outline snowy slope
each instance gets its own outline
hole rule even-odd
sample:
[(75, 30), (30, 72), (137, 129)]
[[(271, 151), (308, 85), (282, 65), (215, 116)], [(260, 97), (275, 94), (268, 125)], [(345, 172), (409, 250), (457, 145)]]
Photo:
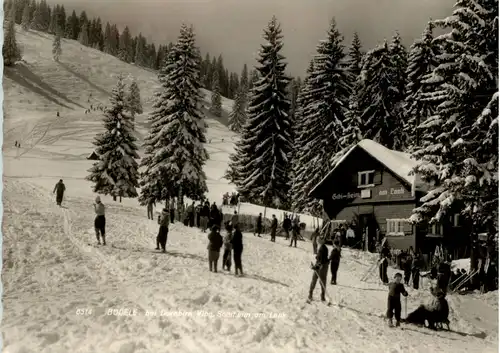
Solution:
[[(310, 242), (300, 242), (297, 248), (290, 248), (282, 238), (271, 244), (268, 239), (244, 234), (243, 266), (247, 277), (237, 278), (227, 273), (210, 274), (206, 259), (207, 236), (197, 230), (176, 224), (171, 227), (168, 239), (168, 254), (154, 253), (157, 222), (146, 220), (146, 210), (134, 200), (125, 200), (120, 204), (103, 197), (107, 210), (108, 246), (99, 248), (87, 245), (94, 242), (92, 204), (95, 196), (84, 179), (91, 164), (85, 158), (92, 149), (91, 140), (101, 128), (99, 112), (84, 113), (89, 95), (105, 104), (107, 97), (97, 86), (108, 92), (115, 82), (109, 79), (112, 75), (130, 71), (138, 79), (144, 98), (152, 93), (155, 75), (73, 42), (64, 44), (62, 62), (75, 69), (76, 75), (59, 67), (50, 57), (51, 37), (37, 33), (19, 34), (18, 39), (23, 47), (29, 73), (20, 68), (3, 82), (6, 98), (4, 140), (3, 305), (3, 351), (7, 353), (61, 353), (226, 352), (230, 353), (275, 352), (438, 352), (498, 352), (497, 293), (481, 296), (450, 297), (452, 332), (430, 332), (424, 329), (409, 327), (405, 331), (387, 329), (382, 320), (386, 302), (386, 289), (377, 282), (374, 274), (367, 283), (358, 281), (376, 259), (370, 254), (344, 251), (339, 274), (339, 286), (327, 286), (333, 302), (344, 304), (327, 308), (320, 303), (304, 304), (311, 276), (309, 264), (313, 259)], [(205, 169), (209, 178), (210, 199), (217, 200), (223, 192), (233, 190), (222, 177), (235, 138), (220, 122), (210, 119), (208, 132), (210, 160)], [(52, 192), (54, 185), (62, 177), (67, 187), (63, 208), (56, 207)], [(427, 290), (410, 291), (408, 313), (430, 297)], [(136, 309), (136, 317), (106, 315), (109, 309)], [(21, 141), (22, 149), (13, 148), (14, 140)], [(145, 126), (139, 126), (139, 135), (144, 134)], [(156, 312), (157, 316), (147, 316), (145, 311)], [(257, 207), (248, 206), (251, 212), (259, 212)], [(64, 94), (71, 102), (66, 101), (57, 94)], [(319, 284), (314, 297), (319, 298)], [(55, 117), (58, 109), (62, 117)]]

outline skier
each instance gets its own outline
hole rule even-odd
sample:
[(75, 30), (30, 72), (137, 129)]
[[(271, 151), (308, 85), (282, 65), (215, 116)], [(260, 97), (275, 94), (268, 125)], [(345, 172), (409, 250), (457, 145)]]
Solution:
[(293, 223), (292, 230), (292, 234), (291, 241), (289, 246), (292, 247), (292, 244), (294, 244), (294, 247), (297, 247), (297, 240), (300, 233), (300, 227), (298, 218), (295, 218)]
[(99, 245), (101, 244), (100, 239), (101, 237), (102, 239), (102, 244), (106, 246), (105, 233), (105, 226), (106, 222), (105, 217), (105, 207), (102, 203), (99, 195), (95, 198), (94, 209), (96, 216), (94, 223), (95, 232), (97, 240)]
[(224, 238), (224, 243), (223, 264), (223, 269), (227, 268), (227, 272), (231, 270), (231, 257), (232, 243), (231, 245), (232, 238), (232, 234), (233, 226), (229, 223), (226, 228), (227, 233), (225, 237)]
[(273, 213), (272, 217), (271, 228), (271, 239), (269, 239), (273, 242), (275, 242), (277, 228), (278, 226), (278, 222), (276, 217)]
[(176, 210), (175, 203), (175, 199), (173, 196), (170, 200), (170, 221), (172, 224), (175, 223), (175, 208)]
[(168, 229), (170, 221), (169, 210), (165, 207), (162, 211), (162, 212), (158, 219), (159, 229), (157, 237), (157, 245), (156, 250), (159, 250), (161, 245), (162, 252), (165, 253), (166, 251), (166, 244), (168, 236), (168, 233), (169, 229)]
[[(257, 220), (256, 229), (258, 238), (259, 237), (261, 237), (262, 229), (262, 213), (259, 213)], [(255, 237), (255, 232), (254, 235)]]
[(291, 228), (291, 221), (288, 215), (285, 215), (285, 218), (283, 222), (283, 228), (285, 232), (285, 239), (288, 240), (290, 236), (289, 232)]
[(65, 186), (62, 179), (60, 179), (58, 183), (55, 186), (53, 193), (56, 193), (56, 204), (60, 206), (62, 202), (64, 193), (65, 191)]
[(241, 257), (242, 255), (243, 247), (242, 234), (240, 230), (239, 225), (236, 225), (232, 238), (231, 242), (232, 244), (233, 256), (235, 267), (235, 275), (238, 276), (243, 276), (242, 263)]
[(339, 266), (341, 255), (341, 249), (339, 240), (336, 239), (334, 242), (334, 246), (332, 250), (331, 254), (329, 258), (330, 262), (330, 266), (332, 277), (331, 282), (332, 286), (337, 284), (337, 274)]
[(196, 227), (200, 228), (201, 226), (201, 213), (202, 203), (200, 202), (201, 203), (197, 205), (195, 209), (195, 216), (196, 222), (195, 222)]
[(406, 298), (408, 295), (407, 291), (405, 290), (404, 286), (401, 282), (402, 280), (402, 276), (400, 273), (396, 273), (394, 277), (394, 281), (389, 284), (389, 289), (387, 307), (387, 317), (389, 326), (392, 327), (393, 323), (392, 319), (394, 314), (396, 321), (396, 327), (400, 327), (401, 315), (401, 302), (400, 295), (403, 294)]
[(315, 228), (317, 229), (312, 233), (311, 238), (312, 243), (313, 247), (313, 252), (316, 256), (317, 252), (317, 239), (319, 236), (319, 228)]
[(309, 291), (308, 301), (313, 301), (313, 293), (317, 283), (318, 279), (320, 280), (321, 290), (321, 301), (325, 301), (326, 287), (326, 282), (328, 271), (328, 266), (329, 262), (328, 255), (328, 248), (326, 247), (324, 238), (319, 238), (320, 247), (316, 256), (316, 264), (312, 266), (313, 271), (313, 275)]
[(203, 232), (207, 232), (206, 231), (208, 227), (208, 223), (210, 214), (210, 205), (208, 201), (206, 201), (201, 210), (200, 214), (201, 218), (200, 216), (201, 227)]
[(15, 143), (15, 147), (18, 147), (18, 143), (16, 139)]
[(192, 227), (194, 226), (195, 212), (195, 206), (193, 201), (192, 203), (187, 209), (189, 224), (190, 227)]
[(208, 236), (209, 242), (207, 249), (208, 249), (209, 271), (217, 273), (217, 266), (218, 260), (220, 256), (220, 250), (223, 244), (223, 240), (219, 232), (219, 228), (215, 225), (211, 227), (211, 231)]
[(237, 226), (235, 225), (239, 224), (239, 218), (236, 210), (235, 209), (233, 216), (231, 218), (231, 223), (232, 227)]
[(153, 220), (154, 218), (153, 211), (153, 207), (155, 207), (156, 206), (155, 201), (151, 199), (148, 203), (147, 205), (147, 209), (148, 219)]

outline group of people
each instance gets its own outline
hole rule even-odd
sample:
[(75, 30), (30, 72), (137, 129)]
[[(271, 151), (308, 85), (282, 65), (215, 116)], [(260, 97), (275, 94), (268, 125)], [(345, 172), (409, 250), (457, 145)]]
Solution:
[[(297, 247), (297, 240), (299, 239), (301, 230), (300, 221), (299, 217), (297, 216), (292, 220), (289, 216), (285, 214), (284, 219), (282, 225), (282, 229), (285, 235), (285, 240), (291, 239), (289, 247), (293, 247), (291, 246)], [(276, 237), (278, 230), (279, 225), (278, 220), (273, 213), (271, 223), (271, 241), (275, 242)], [(262, 214), (259, 214), (259, 217), (257, 221), (257, 229), (262, 228)], [(259, 231), (259, 237), (260, 235), (260, 229)]]
[(237, 206), (239, 202), (239, 197), (241, 196), (237, 193), (232, 193), (231, 195), (228, 193), (224, 193), (222, 199), (223, 197), (222, 204), (225, 206)]
[(233, 223), (233, 221), (229, 221), (225, 223), (226, 234), (223, 238), (220, 233), (220, 229), (217, 225), (213, 225), (209, 234), (208, 237), (209, 242), (207, 248), (208, 252), (209, 268), (210, 272), (218, 272), (218, 262), (220, 255), (221, 248), (224, 247), (224, 250), (222, 260), (222, 266), (223, 270), (231, 271), (231, 254), (233, 255), (235, 271), (235, 276), (243, 276), (242, 262), (243, 242), (243, 237), (238, 223)]
[(15, 146), (16, 148), (20, 148), (21, 146), (21, 144), (17, 141), (15, 141)]

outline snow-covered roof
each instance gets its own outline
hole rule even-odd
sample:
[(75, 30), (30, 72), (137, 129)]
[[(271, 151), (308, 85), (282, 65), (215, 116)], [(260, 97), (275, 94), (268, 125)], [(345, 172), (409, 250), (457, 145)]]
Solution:
[(363, 139), (344, 154), (337, 162), (333, 169), (311, 190), (310, 195), (314, 193), (319, 186), (323, 184), (348, 157), (355, 149), (360, 148), (377, 160), (396, 175), (406, 182), (414, 188), (417, 177), (412, 175), (412, 171), (417, 164), (417, 161), (412, 158), (410, 154), (389, 149), (378, 143), (372, 140), (367, 139)]

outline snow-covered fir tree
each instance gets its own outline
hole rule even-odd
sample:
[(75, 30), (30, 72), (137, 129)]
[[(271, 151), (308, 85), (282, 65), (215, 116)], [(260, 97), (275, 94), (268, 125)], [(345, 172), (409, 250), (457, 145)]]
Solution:
[(181, 195), (196, 200), (201, 199), (207, 190), (206, 176), (203, 170), (203, 166), (208, 158), (208, 154), (203, 145), (206, 141), (205, 132), (207, 127), (200, 109), (201, 98), (199, 68), (201, 59), (195, 43), (195, 36), (192, 28), (182, 25), (180, 35), (177, 43), (169, 52), (164, 66), (159, 73), (159, 80), (161, 84), (161, 90), (156, 94), (152, 112), (149, 120), (151, 124), (149, 133), (145, 140), (145, 156), (141, 165), (146, 169), (142, 175), (140, 203), (146, 203), (149, 199), (158, 201)]
[(33, 17), (30, 26), (30, 28), (34, 30), (41, 31), (44, 29), (44, 19), (43, 12), (40, 6), (37, 6), (33, 14)]
[(248, 92), (249, 86), (249, 80), (248, 73), (248, 69), (246, 64), (244, 64), (244, 67), (243, 67), (240, 79), (240, 91), (243, 90), (246, 92)]
[(406, 75), (407, 76), (406, 95), (404, 107), (404, 112), (405, 134), (408, 138), (407, 145), (408, 149), (412, 150), (415, 146), (419, 144), (419, 128), (420, 122), (433, 115), (436, 107), (434, 103), (426, 99), (426, 94), (432, 91), (434, 85), (432, 78), (430, 83), (426, 81), (438, 64), (437, 58), (439, 53), (436, 46), (433, 42), (433, 23), (430, 21), (421, 38), (416, 40), (411, 46)]
[[(305, 151), (300, 148), (307, 144), (307, 133), (308, 123), (304, 111), (308, 104), (312, 102), (313, 95), (311, 93), (311, 76), (314, 71), (314, 57), (310, 62), (310, 63), (306, 71), (306, 75), (299, 92), (297, 99), (297, 107), (295, 113), (293, 131), (294, 138), (293, 145), (293, 149), (295, 152), (292, 161), (292, 180), (291, 195), (297, 195), (301, 193), (304, 187), (304, 180), (297, 178), (297, 176), (303, 168), (301, 161)], [(304, 199), (300, 200), (296, 197), (292, 197), (292, 209), (294, 210), (305, 209)]]
[(8, 15), (7, 24), (2, 51), (4, 63), (5, 66), (13, 66), (17, 61), (21, 59), (21, 53), (16, 40), (15, 23), (15, 13), (16, 9), (15, 4), (13, 4)]
[(236, 132), (241, 132), (242, 129), (247, 118), (246, 115), (246, 91), (242, 88), (238, 92), (233, 104), (232, 110), (229, 115), (229, 130)]
[(126, 113), (125, 98), (125, 85), (122, 77), (119, 77), (117, 84), (113, 90), (110, 99), (110, 107), (106, 110), (104, 118), (104, 124), (105, 132), (97, 135), (94, 142), (96, 148), (96, 152), (99, 156), (99, 160), (95, 162), (90, 170), (90, 175), (86, 178), (93, 183), (93, 191), (99, 194), (110, 195), (114, 197), (137, 197), (138, 177), (139, 176), (137, 159), (139, 158), (137, 151), (136, 139), (134, 135), (130, 116)]
[(371, 139), (381, 144), (390, 149), (400, 150), (404, 147), (406, 140), (404, 137), (401, 102), (402, 95), (398, 90), (398, 74), (394, 66), (395, 61), (393, 58), (387, 42), (369, 51), (363, 61), (363, 66), (358, 87), (359, 91), (356, 93), (354, 105), (360, 114), (359, 118), (362, 123), (362, 128), (361, 132), (364, 138)]
[(127, 109), (130, 113), (131, 114), (132, 122), (135, 122), (135, 115), (144, 113), (143, 112), (143, 110), (141, 101), (140, 90), (136, 80), (134, 79), (133, 79), (129, 87), (129, 91), (127, 97)]
[(281, 28), (274, 16), (264, 31), (265, 44), (261, 45), (256, 69), (259, 73), (259, 79), (254, 85), (250, 93), (247, 112), (248, 118), (243, 130), (241, 141), (233, 158), (234, 163), (229, 167), (237, 172), (237, 178), (236, 183), (238, 192), (251, 202), (271, 206), (287, 205), (289, 199), (289, 190), (290, 186), (289, 173), (290, 163), (288, 159), (292, 146), (290, 131), (292, 127), (290, 122), (289, 111), (290, 102), (287, 96), (287, 86), (290, 80), (285, 73), (286, 65), (281, 51), (283, 46)]
[(31, 21), (31, 6), (29, 2), (26, 2), (23, 10), (21, 26), (22, 26), (23, 30), (27, 31), (29, 29)]
[(58, 62), (61, 55), (62, 55), (61, 38), (59, 31), (55, 34), (54, 38), (52, 52), (54, 61)]
[(361, 50), (362, 48), (361, 42), (359, 36), (356, 31), (353, 36), (352, 42), (349, 51), (349, 58), (348, 63), (349, 69), (353, 75), (355, 79), (359, 76), (362, 68), (362, 61), (363, 55)]
[[(452, 30), (434, 39), (441, 44), (443, 52), (439, 58), (439, 64), (433, 71), (432, 75), (435, 81), (440, 83), (431, 94), (444, 98), (435, 113), (421, 124), (422, 130), (422, 143), (413, 154), (419, 163), (415, 170), (429, 185), (431, 189), (421, 200), (422, 204), (414, 210), (411, 220), (417, 222), (424, 220), (435, 221), (459, 213), (472, 227), (472, 232), (491, 231), (498, 231), (498, 32), (498, 0), (482, 0), (476, 1), (458, 0), (452, 15), (444, 20), (434, 21), (438, 25)], [(484, 229), (493, 224), (496, 229)]]
[(218, 73), (216, 72), (213, 77), (212, 84), (211, 105), (210, 112), (214, 115), (218, 117), (222, 116), (222, 99), (220, 90), (219, 77)]
[(322, 207), (318, 201), (308, 197), (309, 193), (315, 185), (325, 177), (331, 168), (331, 156), (342, 149), (340, 141), (343, 135), (343, 123), (348, 112), (351, 91), (352, 75), (344, 63), (345, 55), (342, 43), (343, 37), (336, 28), (336, 24), (333, 19), (326, 40), (321, 41), (317, 47), (317, 53), (314, 58), (314, 69), (308, 80), (308, 90), (307, 94), (311, 95), (308, 104), (302, 112), (301, 140), (300, 152), (298, 158), (298, 164), (300, 168), (295, 170), (295, 184), (303, 186), (295, 189), (297, 193), (292, 196), (296, 201), (294, 205), (296, 211), (307, 211), (319, 216)]

